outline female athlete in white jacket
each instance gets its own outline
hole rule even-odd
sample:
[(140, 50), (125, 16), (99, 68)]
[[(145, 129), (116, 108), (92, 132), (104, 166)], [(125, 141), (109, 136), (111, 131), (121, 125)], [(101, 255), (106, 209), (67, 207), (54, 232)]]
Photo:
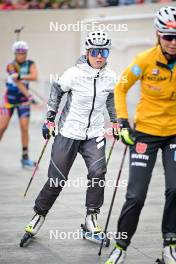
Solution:
[[(100, 211), (100, 207), (103, 205), (104, 195), (104, 187), (99, 183), (105, 180), (106, 168), (104, 128), (104, 111), (107, 106), (107, 108), (112, 122), (116, 122), (116, 118), (115, 114), (113, 92), (116, 81), (116, 74), (111, 70), (107, 68), (106, 63), (111, 45), (111, 41), (108, 37), (106, 33), (99, 31), (89, 33), (85, 42), (86, 52), (86, 56), (81, 57), (77, 65), (69, 69), (59, 78), (58, 82), (53, 83), (48, 104), (48, 109), (47, 118), (43, 127), (43, 135), (45, 139), (48, 139), (54, 131), (55, 124), (54, 121), (62, 96), (67, 92), (67, 100), (59, 120), (59, 132), (55, 139), (53, 144), (50, 163), (48, 173), (49, 178), (35, 201), (34, 211), (36, 212), (32, 220), (26, 227), (25, 231), (33, 235), (35, 235), (43, 223), (46, 215), (61, 192), (63, 187), (63, 183), (67, 180), (70, 169), (78, 153), (82, 155), (88, 170), (88, 183), (86, 199), (86, 208), (87, 210), (85, 224), (88, 231), (95, 233), (102, 231), (97, 223), (97, 215)], [(55, 185), (51, 179), (58, 182), (58, 186)]]

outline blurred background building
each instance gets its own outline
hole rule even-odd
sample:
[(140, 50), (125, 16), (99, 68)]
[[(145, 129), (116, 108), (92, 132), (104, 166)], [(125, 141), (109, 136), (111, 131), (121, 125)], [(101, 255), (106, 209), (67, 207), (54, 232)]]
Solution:
[(101, 7), (117, 6), (124, 5), (140, 4), (155, 3), (165, 3), (174, 2), (174, 0), (1, 0), (0, 3), (0, 9), (3, 10), (14, 10), (18, 9), (22, 10), (27, 9), (59, 9), (76, 8), (80, 8)]
[[(155, 30), (153, 24), (154, 15), (161, 6), (168, 5), (175, 5), (176, 1), (156, 0), (60, 0), (1, 0), (0, 23), (1, 55), (0, 58), (0, 97), (5, 89), (6, 67), (7, 63), (14, 58), (11, 47), (17, 37), (14, 33), (15, 29), (24, 27), (19, 38), (26, 41), (29, 45), (29, 58), (35, 60), (39, 73), (39, 81), (30, 86), (47, 99), (50, 89), (49, 83), (60, 76), (67, 68), (74, 65), (81, 53), (84, 53), (83, 42), (88, 31), (100, 29), (107, 31), (112, 39), (112, 45), (113, 45), (109, 59), (109, 66), (116, 71), (118, 77), (124, 69), (131, 61), (137, 53), (153, 46), (156, 42)], [(136, 89), (132, 89), (129, 99), (133, 105), (139, 94), (138, 84), (136, 84)]]

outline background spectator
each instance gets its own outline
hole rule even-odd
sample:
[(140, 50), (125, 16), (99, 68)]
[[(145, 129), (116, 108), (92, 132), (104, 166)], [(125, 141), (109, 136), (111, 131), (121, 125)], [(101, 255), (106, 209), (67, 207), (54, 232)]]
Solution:
[(31, 0), (28, 5), (28, 9), (38, 9), (39, 8), (39, 4), (38, 4), (37, 0)]
[(38, 4), (38, 8), (41, 9), (48, 9), (52, 8), (51, 3), (51, 1), (49, 0), (39, 0)]
[[(18, 9), (16, 10), (33, 9), (55, 9), (76, 8), (85, 8), (89, 6), (87, 4), (89, 0), (17, 0), (17, 2), (12, 2), (16, 0), (0, 0), (0, 10), (13, 10)], [(125, 5), (149, 3), (149, 2), (154, 3), (168, 3), (175, 2), (176, 0), (96, 0), (97, 7), (103, 7), (114, 6)]]
[(3, 0), (0, 4), (0, 10), (14, 10), (15, 8), (15, 7), (11, 1), (12, 0)]
[(28, 3), (27, 0), (18, 0), (18, 1), (15, 6), (15, 9), (28, 9), (29, 5), (29, 1)]

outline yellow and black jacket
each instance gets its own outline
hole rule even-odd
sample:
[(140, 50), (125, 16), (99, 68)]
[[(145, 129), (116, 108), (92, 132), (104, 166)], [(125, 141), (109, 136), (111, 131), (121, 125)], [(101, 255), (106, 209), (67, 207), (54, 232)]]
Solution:
[(126, 101), (126, 95), (131, 86), (138, 80), (140, 80), (141, 92), (140, 100), (137, 106), (135, 120), (136, 130), (149, 134), (157, 136), (165, 136), (176, 135), (176, 64), (170, 65), (162, 52), (159, 44), (157, 46), (139, 54), (133, 62), (134, 63), (130, 64), (124, 72), (122, 78), (126, 78), (127, 82), (120, 82), (116, 84), (115, 91), (115, 105), (118, 118), (128, 118), (128, 115)]

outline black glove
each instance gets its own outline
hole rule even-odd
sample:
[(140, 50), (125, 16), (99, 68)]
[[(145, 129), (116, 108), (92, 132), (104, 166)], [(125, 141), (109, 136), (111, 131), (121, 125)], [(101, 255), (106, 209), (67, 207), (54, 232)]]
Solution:
[(53, 111), (48, 111), (47, 114), (47, 118), (44, 123), (42, 128), (42, 132), (44, 139), (49, 139), (51, 136), (52, 134), (55, 138), (55, 124), (54, 120), (55, 122), (56, 113)]
[(134, 145), (135, 141), (135, 138), (134, 133), (128, 121), (128, 119), (119, 118), (118, 120), (119, 128), (120, 132), (119, 133), (121, 139), (124, 144), (129, 145)]

